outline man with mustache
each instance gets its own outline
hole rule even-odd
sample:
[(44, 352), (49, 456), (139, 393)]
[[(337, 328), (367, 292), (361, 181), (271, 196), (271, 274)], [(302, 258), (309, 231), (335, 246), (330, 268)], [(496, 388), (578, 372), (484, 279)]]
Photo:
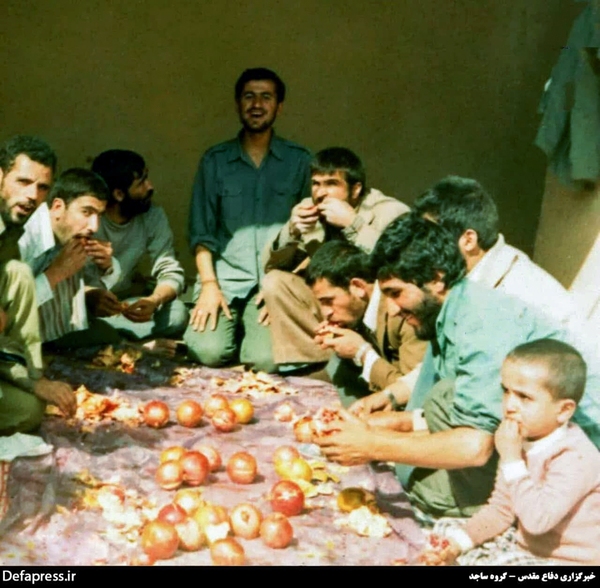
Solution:
[(419, 378), (413, 394), (424, 395), (423, 411), (417, 421), (411, 413), (388, 413), (397, 419), (395, 430), (377, 417), (363, 421), (346, 412), (343, 421), (332, 427), (331, 434), (317, 439), (323, 453), (329, 458), (345, 464), (357, 464), (373, 460), (397, 462), (397, 474), (413, 505), (431, 516), (469, 516), (485, 503), (491, 491), (496, 471), (493, 438), (502, 417), (502, 389), (500, 383), (500, 368), (507, 353), (517, 345), (539, 338), (552, 338), (571, 344), (579, 350), (590, 368), (586, 390), (574, 418), (594, 443), (600, 447), (600, 376), (594, 354), (585, 339), (517, 298), (466, 279), (466, 264), (454, 235), (442, 226), (414, 215), (406, 215), (390, 224), (373, 250), (371, 262), (377, 268), (379, 285), (391, 308), (415, 328), (418, 336), (431, 341), (435, 372), (433, 380)]
[[(312, 257), (324, 243), (338, 240), (355, 245), (369, 254), (382, 232), (393, 219), (409, 210), (405, 204), (373, 188), (368, 188), (365, 168), (360, 158), (352, 151), (343, 147), (331, 147), (318, 151), (311, 163), (311, 197), (303, 200), (293, 208), (289, 219), (266, 251), (266, 276), (262, 287), (270, 317), (275, 362), (281, 372), (314, 373), (331, 358), (331, 350), (314, 345), (315, 331), (323, 320), (319, 304), (304, 279), (306, 267)], [(408, 349), (415, 337), (411, 327), (405, 325), (401, 336), (407, 353), (405, 357), (414, 356)], [(329, 364), (327, 370), (329, 376), (337, 367)], [(402, 366), (408, 369), (410, 361)]]
[(267, 316), (259, 292), (264, 274), (261, 253), (286, 221), (293, 206), (309, 193), (309, 151), (276, 135), (273, 126), (283, 107), (286, 87), (275, 72), (265, 68), (253, 68), (243, 72), (235, 84), (235, 102), (242, 128), (237, 138), (210, 148), (202, 157), (194, 183), (189, 222), (189, 240), (198, 271), (198, 280), (194, 294), (196, 301), (185, 337), (190, 357), (204, 365), (215, 366), (226, 364), (239, 358), (242, 363), (259, 370), (273, 371), (272, 346)]
[(40, 315), (42, 341), (56, 347), (87, 346), (119, 342), (120, 338), (114, 330), (89, 321), (85, 303), (84, 267), (90, 273), (97, 272), (98, 278), (111, 285), (119, 278), (118, 264), (113, 263), (111, 243), (98, 241), (91, 238), (98, 229), (100, 216), (104, 211), (108, 195), (107, 185), (98, 175), (86, 169), (74, 168), (62, 172), (50, 190), (49, 205), (43, 203), (35, 212), (25, 226), (25, 232), (19, 241), (22, 259), (29, 264), (35, 277), (37, 299)]
[(319, 305), (324, 322), (317, 328), (315, 341), (321, 348), (333, 350), (334, 356), (329, 360), (328, 371), (344, 405), (374, 390), (385, 390), (402, 375), (410, 371), (421, 360), (426, 343), (415, 338), (414, 330), (400, 317), (390, 314), (375, 278), (375, 273), (370, 264), (369, 255), (357, 246), (344, 240), (337, 239), (323, 244), (312, 257), (306, 273), (306, 281)]
[(18, 241), (23, 232), (23, 226), (36, 209), (46, 198), (49, 192), (56, 167), (56, 155), (48, 144), (37, 137), (18, 135), (5, 142), (0, 148), (0, 316), (0, 434), (4, 435), (35, 430), (41, 422), (47, 402), (55, 404), (70, 416), (75, 410), (75, 398), (71, 386), (64, 382), (52, 381), (42, 377), (43, 368), (40, 331), (34, 279), (28, 265), (19, 260), (20, 255)]
[[(174, 355), (176, 348), (176, 340), (180, 338), (187, 326), (189, 314), (183, 303), (176, 298), (183, 291), (185, 280), (184, 271), (176, 256), (173, 245), (173, 233), (163, 208), (153, 203), (154, 188), (150, 180), (145, 162), (141, 155), (130, 150), (112, 149), (99, 154), (93, 161), (92, 170), (105, 180), (109, 190), (109, 196), (105, 212), (95, 237), (112, 243), (114, 257), (118, 260), (121, 272), (119, 280), (109, 290), (96, 281), (88, 280), (88, 284), (98, 286), (88, 291), (87, 300), (89, 307), (109, 325), (118, 331), (123, 337), (136, 341), (144, 341), (146, 347), (166, 355)], [(151, 265), (151, 278), (141, 277), (136, 273), (139, 265), (147, 257)], [(156, 284), (148, 289), (148, 281)]]
[[(493, 198), (478, 181), (471, 178), (456, 176), (448, 176), (437, 182), (419, 196), (413, 204), (413, 213), (442, 225), (455, 236), (460, 250), (465, 260), (468, 279), (490, 288), (498, 289), (527, 303), (558, 321), (565, 326), (583, 330), (582, 320), (572, 295), (557, 280), (536, 264), (522, 251), (506, 243), (503, 234), (499, 231), (500, 221), (498, 210)], [(398, 381), (394, 388), (394, 399), (401, 405), (407, 404), (411, 410), (418, 408), (418, 399), (410, 398), (410, 392), (418, 376), (419, 369)], [(353, 407), (353, 412), (364, 415), (390, 406), (389, 399), (386, 395), (376, 394), (362, 400)], [(431, 353), (429, 349), (424, 358), (422, 370), (429, 373), (433, 371)]]

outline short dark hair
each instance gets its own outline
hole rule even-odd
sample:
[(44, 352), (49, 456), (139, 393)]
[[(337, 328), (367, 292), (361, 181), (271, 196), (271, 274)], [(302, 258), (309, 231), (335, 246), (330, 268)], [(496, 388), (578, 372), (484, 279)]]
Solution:
[(49, 203), (56, 199), (60, 199), (64, 201), (67, 206), (74, 200), (85, 195), (91, 195), (102, 201), (107, 201), (109, 196), (108, 188), (104, 180), (97, 174), (87, 169), (81, 168), (72, 168), (61, 173), (52, 187), (49, 196)]
[(366, 172), (363, 164), (360, 158), (351, 150), (343, 147), (331, 147), (319, 151), (314, 157), (311, 163), (310, 168), (311, 175), (320, 174), (332, 174), (339, 171), (343, 173), (350, 190), (358, 183), (362, 184), (361, 196), (366, 193)]
[(322, 245), (312, 257), (306, 273), (306, 283), (310, 286), (314, 285), (319, 279), (327, 279), (333, 286), (349, 290), (351, 278), (360, 278), (370, 283), (374, 282), (375, 278), (368, 254), (356, 246), (343, 240), (333, 240)]
[(541, 364), (547, 368), (547, 377), (545, 386), (555, 400), (564, 399), (570, 399), (578, 403), (581, 399), (584, 393), (586, 381), (587, 369), (586, 363), (577, 349), (566, 343), (555, 339), (544, 338), (531, 341), (517, 346), (507, 355), (506, 359), (530, 363)]
[(56, 154), (46, 141), (38, 137), (26, 135), (16, 135), (6, 141), (0, 148), (0, 167), (6, 175), (12, 168), (18, 156), (23, 154), (33, 161), (48, 167), (55, 173), (57, 165), (57, 158)]
[(396, 277), (406, 282), (413, 283), (419, 287), (438, 278), (437, 272), (443, 274), (441, 278), (447, 288), (451, 287), (466, 275), (466, 263), (458, 247), (458, 242), (450, 232), (442, 226), (410, 212), (400, 216), (390, 223), (378, 240), (371, 255), (371, 264), (376, 269), (378, 279), (387, 279)]
[(479, 246), (486, 252), (497, 242), (499, 230), (499, 217), (497, 207), (490, 194), (476, 180), (457, 176), (448, 176), (438, 182), (418, 197), (413, 206), (413, 210), (421, 216), (427, 215), (433, 220), (440, 223), (452, 232), (458, 240), (466, 230), (471, 229), (477, 233)]
[(280, 103), (284, 102), (286, 91), (286, 86), (279, 76), (273, 71), (267, 68), (261, 67), (246, 69), (240, 76), (236, 82), (235, 87), (235, 98), (237, 102), (240, 99), (244, 88), (246, 84), (251, 81), (257, 81), (268, 80), (275, 83), (277, 102)]
[(104, 179), (108, 187), (110, 193), (109, 200), (113, 202), (113, 194), (114, 190), (120, 190), (126, 194), (135, 179), (139, 178), (143, 175), (146, 165), (142, 156), (132, 150), (112, 149), (103, 152), (96, 157), (92, 164), (92, 170)]

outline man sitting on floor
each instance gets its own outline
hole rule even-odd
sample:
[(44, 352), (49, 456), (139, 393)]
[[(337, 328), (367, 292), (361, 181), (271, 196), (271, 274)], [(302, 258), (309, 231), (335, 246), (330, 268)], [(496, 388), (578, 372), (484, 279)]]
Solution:
[[(184, 270), (176, 257), (173, 245), (173, 233), (163, 208), (152, 203), (154, 189), (148, 177), (148, 171), (144, 159), (133, 151), (115, 149), (106, 151), (97, 156), (91, 168), (106, 181), (109, 189), (109, 199), (96, 237), (110, 242), (121, 269), (120, 280), (109, 290), (96, 283), (98, 287), (87, 294), (88, 305), (111, 326), (126, 338), (137, 341), (147, 341), (146, 347), (171, 355), (175, 353), (176, 341), (183, 335), (189, 319), (189, 314), (183, 302), (177, 299), (184, 286)], [(136, 288), (134, 280), (138, 266), (147, 255), (152, 265), (151, 275), (156, 284), (151, 291), (147, 289), (148, 279), (144, 279), (141, 288)]]
[(74, 168), (61, 173), (50, 192), (50, 205), (43, 203), (32, 216), (25, 226), (25, 232), (19, 241), (22, 259), (30, 265), (35, 277), (42, 341), (59, 348), (90, 346), (112, 343), (119, 343), (121, 338), (115, 330), (98, 321), (88, 322), (85, 300), (84, 267), (89, 261), (98, 276), (109, 284), (114, 283), (119, 275), (119, 270), (113, 266), (111, 243), (102, 243), (91, 238), (98, 228), (100, 216), (105, 209), (108, 193), (107, 185), (98, 175), (86, 169)]
[(313, 369), (330, 359), (331, 351), (314, 345), (315, 331), (323, 319), (319, 305), (303, 277), (310, 258), (324, 242), (341, 240), (355, 245), (366, 252), (370, 252), (384, 228), (395, 218), (409, 210), (406, 205), (373, 189), (367, 189), (365, 168), (358, 156), (347, 148), (334, 147), (319, 151), (311, 164), (312, 198), (306, 198), (293, 208), (290, 218), (270, 246), (266, 263), (266, 274), (262, 287), (271, 325), (274, 359), (281, 371), (294, 368)]
[(275, 131), (275, 123), (284, 106), (286, 87), (281, 78), (272, 70), (260, 67), (245, 70), (235, 83), (234, 92), (236, 106), (242, 128), (237, 137), (214, 146), (207, 150), (201, 158), (194, 181), (189, 220), (189, 240), (199, 274), (194, 292), (195, 305), (191, 313), (191, 323), (185, 334), (189, 358), (211, 368), (237, 361), (257, 371), (275, 372), (270, 331), (262, 297), (259, 292), (264, 275), (260, 254), (286, 221), (290, 210), (309, 193), (309, 151), (302, 146), (282, 138)]
[(414, 331), (402, 317), (389, 315), (384, 298), (375, 279), (368, 254), (356, 246), (341, 240), (336, 240), (325, 244), (313, 256), (307, 270), (306, 280), (320, 306), (324, 321), (318, 329), (315, 340), (322, 348), (330, 349), (334, 352), (327, 369), (344, 405), (357, 398), (375, 390), (384, 390), (401, 376), (411, 371), (421, 361), (427, 344), (417, 338)]
[(427, 514), (435, 516), (469, 516), (485, 503), (492, 489), (496, 468), (494, 456), (494, 433), (502, 417), (502, 391), (500, 383), (500, 370), (504, 357), (515, 346), (534, 339), (548, 337), (576, 345), (590, 366), (586, 390), (574, 418), (594, 443), (600, 447), (600, 376), (595, 359), (584, 346), (585, 341), (575, 342), (571, 332), (565, 332), (559, 325), (516, 298), (465, 279), (466, 265), (453, 235), (439, 225), (411, 214), (395, 220), (384, 232), (372, 254), (372, 263), (378, 270), (379, 284), (392, 309), (403, 316), (415, 329), (417, 336), (432, 343), (435, 372), (432, 385), (421, 376), (412, 394), (424, 398), (421, 411), (397, 413), (397, 430), (370, 425), (345, 412), (343, 423), (335, 422), (332, 433), (316, 439), (327, 458), (349, 465), (375, 460), (396, 462), (398, 476), (412, 503)]
[(577, 311), (570, 293), (551, 275), (535, 263), (522, 251), (506, 243), (504, 237), (499, 231), (499, 217), (496, 205), (491, 196), (476, 180), (457, 176), (450, 176), (441, 180), (420, 196), (413, 205), (413, 213), (439, 223), (453, 234), (465, 259), (469, 278), (487, 287), (499, 289), (531, 305), (567, 326), (577, 318)]
[[(521, 300), (566, 326), (581, 330), (580, 319), (572, 296), (557, 280), (535, 263), (523, 252), (507, 244), (499, 230), (499, 216), (496, 204), (490, 194), (476, 180), (457, 176), (448, 176), (435, 184), (417, 198), (413, 205), (413, 212), (417, 215), (441, 224), (453, 234), (466, 263), (467, 278), (489, 288), (497, 289)], [(398, 381), (393, 388), (395, 402), (401, 405), (408, 403), (408, 409), (423, 408), (416, 405), (414, 399), (407, 400), (421, 370), (417, 370)], [(352, 410), (358, 414), (363, 414), (389, 407), (390, 403), (387, 395), (377, 394), (362, 400)], [(429, 349), (425, 355), (422, 370), (431, 376), (433, 372), (431, 353)]]
[(70, 385), (64, 382), (52, 381), (42, 377), (43, 367), (38, 312), (36, 301), (34, 280), (29, 266), (19, 260), (18, 240), (23, 231), (23, 226), (35, 210), (45, 199), (50, 189), (56, 165), (56, 154), (43, 140), (29, 136), (16, 136), (6, 142), (0, 149), (0, 312), (2, 316), (2, 327), (0, 335), (0, 434), (4, 435), (35, 430), (41, 423), (47, 402), (55, 404), (66, 414), (72, 414), (76, 407), (75, 397)]

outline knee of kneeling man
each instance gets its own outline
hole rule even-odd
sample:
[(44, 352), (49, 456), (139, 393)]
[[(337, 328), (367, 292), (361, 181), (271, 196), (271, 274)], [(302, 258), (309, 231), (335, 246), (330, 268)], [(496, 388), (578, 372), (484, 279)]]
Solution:
[(169, 330), (178, 335), (182, 335), (186, 328), (189, 322), (189, 311), (183, 302), (174, 299), (169, 310)]
[(264, 277), (261, 284), (261, 290), (264, 295), (266, 300), (278, 294), (287, 284), (289, 272), (287, 272), (280, 270), (270, 270)]
[(31, 395), (26, 407), (23, 407), (23, 418), (21, 422), (18, 426), (18, 431), (25, 433), (36, 430), (41, 424), (45, 414), (46, 406), (45, 402), (33, 395)]
[(220, 367), (232, 363), (235, 358), (235, 350), (231, 350), (208, 346), (196, 341), (190, 341), (187, 337), (183, 337), (188, 349), (187, 354), (189, 359), (208, 367)]
[(268, 373), (277, 373), (277, 365), (274, 363), (272, 353), (268, 350), (263, 350), (257, 349), (250, 353), (246, 353), (247, 357), (242, 357), (241, 361), (256, 371), (260, 371)]

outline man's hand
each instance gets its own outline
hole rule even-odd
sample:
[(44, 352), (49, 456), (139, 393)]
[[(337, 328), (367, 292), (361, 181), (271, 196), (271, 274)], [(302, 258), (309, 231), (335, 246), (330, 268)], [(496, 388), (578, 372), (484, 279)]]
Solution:
[(344, 465), (356, 465), (366, 463), (373, 459), (368, 452), (368, 441), (371, 431), (367, 424), (345, 410), (339, 411), (343, 420), (331, 423), (330, 427), (324, 429), (323, 434), (313, 439), (321, 448), (321, 452), (329, 459)]
[(327, 197), (318, 206), (319, 212), (328, 224), (336, 227), (345, 228), (351, 225), (357, 215), (357, 214), (353, 207), (347, 202), (335, 198)]
[(522, 454), (523, 440), (519, 432), (519, 425), (517, 421), (506, 417), (500, 424), (494, 436), (495, 445), (502, 462), (507, 463), (519, 461), (523, 458)]
[(315, 337), (315, 341), (322, 349), (331, 349), (340, 357), (346, 359), (353, 359), (360, 348), (366, 342), (362, 336), (352, 330), (335, 326), (331, 326), (318, 332)]
[(158, 303), (151, 298), (141, 298), (122, 310), (123, 316), (133, 322), (146, 322), (152, 319), (154, 313), (158, 307)]
[(75, 274), (83, 268), (87, 260), (87, 253), (82, 239), (78, 238), (72, 238), (61, 248), (59, 252), (45, 272), (51, 286), (52, 287)]
[(218, 316), (221, 310), (229, 320), (232, 320), (232, 315), (226, 300), (216, 282), (209, 282), (202, 285), (202, 289), (196, 305), (192, 311), (190, 319), (190, 324), (195, 331), (203, 332), (206, 326), (209, 321), (210, 330), (215, 331)]
[(83, 242), (87, 254), (92, 261), (100, 270), (104, 272), (111, 268), (113, 251), (112, 244), (108, 241), (104, 241), (92, 239), (85, 239)]
[(290, 221), (290, 233), (292, 237), (297, 238), (313, 229), (319, 218), (319, 211), (317, 206), (313, 204), (308, 205), (300, 203), (295, 206), (292, 210)]
[(255, 303), (258, 308), (261, 304), (263, 305), (259, 313), (258, 317), (257, 322), (262, 325), (267, 326), (270, 324), (270, 319), (268, 310), (264, 302), (264, 295), (261, 290), (257, 295), (255, 299)]
[(432, 535), (430, 538), (430, 546), (426, 548), (417, 556), (417, 560), (421, 565), (436, 566), (452, 565), (461, 553), (460, 547), (455, 540), (445, 536)]
[(86, 303), (90, 313), (94, 316), (101, 317), (115, 316), (121, 313), (123, 308), (122, 304), (116, 296), (111, 291), (98, 288), (87, 290), (86, 295)]
[(364, 420), (368, 418), (372, 413), (392, 410), (392, 406), (386, 391), (380, 391), (361, 398), (353, 403), (348, 409), (350, 413)]
[(68, 417), (72, 416), (75, 412), (76, 408), (76, 399), (75, 394), (70, 385), (64, 382), (58, 381), (51, 381), (46, 378), (42, 378), (35, 383), (34, 390), (34, 394), (39, 398), (51, 404), (55, 405)]
[(399, 432), (413, 432), (413, 413), (405, 411), (379, 411), (369, 415), (364, 419), (370, 428), (375, 428), (391, 430)]

